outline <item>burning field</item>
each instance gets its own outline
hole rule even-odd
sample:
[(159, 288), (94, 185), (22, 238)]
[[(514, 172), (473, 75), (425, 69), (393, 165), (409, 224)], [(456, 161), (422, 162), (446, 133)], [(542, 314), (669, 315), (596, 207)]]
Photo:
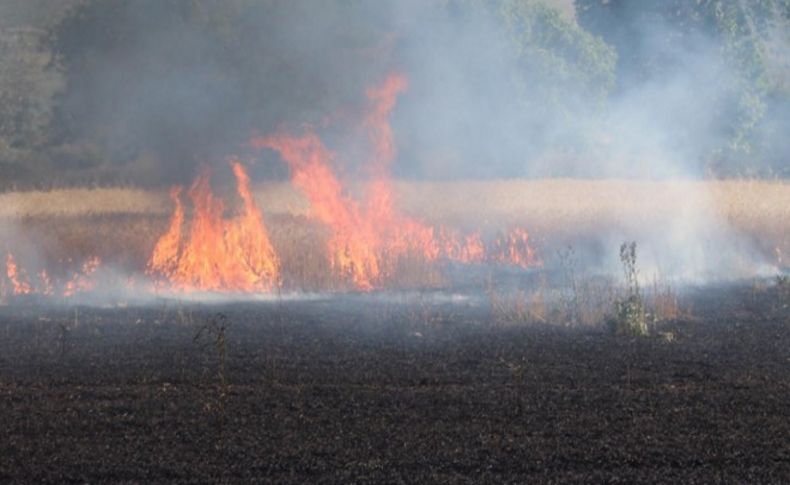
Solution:
[[(787, 37), (774, 23), (734, 13), (708, 1), (640, 17), (621, 36), (644, 35), (644, 53), (600, 26), (625, 2), (500, 1), (496, 2), (203, 2), (83, 0), (47, 10), (45, 0), (0, 11), (33, 20), (39, 8), (59, 16), (31, 29), (0, 26), (0, 196), (0, 483), (667, 483), (783, 483), (790, 475), (790, 187), (784, 178), (788, 143), (782, 138), (790, 109), (781, 63), (758, 67), (774, 50), (749, 47), (760, 24), (780, 47)], [(718, 28), (714, 39), (671, 30), (681, 15), (686, 29)]]
[(235, 192), (228, 202), (212, 190), (210, 169), (205, 167), (188, 189), (176, 185), (170, 190), (171, 214), (167, 227), (152, 246), (149, 240), (134, 248), (137, 267), (117, 267), (119, 257), (106, 254), (123, 252), (129, 241), (120, 241), (121, 248), (110, 248), (107, 240), (92, 242), (102, 246), (102, 255), (85, 253), (62, 255), (60, 261), (73, 268), (54, 275), (49, 261), (22, 266), (17, 248), (6, 247), (6, 270), (1, 293), (4, 298), (28, 295), (69, 298), (77, 293), (92, 293), (101, 274), (102, 257), (112, 269), (101, 284), (103, 289), (111, 287), (120, 291), (153, 295), (175, 293), (212, 292), (243, 294), (270, 294), (274, 292), (351, 290), (366, 291), (384, 288), (436, 286), (441, 281), (440, 267), (450, 265), (494, 265), (525, 269), (540, 266), (526, 228), (514, 226), (494, 236), (485, 238), (478, 229), (467, 232), (439, 224), (431, 225), (403, 212), (396, 204), (390, 166), (395, 157), (395, 145), (388, 119), (398, 94), (408, 86), (405, 76), (393, 74), (367, 92), (369, 109), (361, 125), (371, 147), (372, 159), (367, 165), (370, 170), (357, 195), (353, 196), (335, 172), (334, 156), (311, 129), (300, 135), (284, 133), (249, 140), (253, 150), (271, 149), (278, 153), (290, 168), (292, 185), (309, 204), (302, 220), (288, 213), (298, 234), (275, 250), (260, 204), (255, 200), (244, 164), (237, 158), (228, 158), (228, 168), (235, 178)]
[[(605, 276), (617, 264), (614, 249), (623, 240), (639, 240), (647, 257), (641, 279), (677, 280), (680, 284), (744, 280), (775, 275), (784, 271), (790, 216), (786, 209), (790, 191), (784, 182), (746, 181), (683, 181), (576, 180), (568, 179), (447, 182), (395, 181), (390, 173), (398, 151), (389, 119), (399, 95), (409, 87), (406, 76), (391, 72), (383, 81), (367, 89), (364, 113), (351, 130), (353, 154), (365, 159), (355, 176), (341, 176), (338, 155), (326, 146), (313, 126), (250, 138), (245, 148), (253, 153), (246, 161), (231, 155), (219, 166), (204, 165), (190, 186), (173, 185), (167, 194), (137, 189), (70, 189), (2, 194), (4, 274), (0, 281), (0, 302), (36, 297), (53, 302), (113, 303), (220, 294), (234, 298), (273, 297), (284, 294), (471, 288), (498, 285), (500, 276), (534, 276), (545, 264), (549, 274), (583, 263), (585, 271)], [(270, 182), (253, 188), (248, 171), (263, 151), (274, 152), (289, 169), (290, 182)], [(232, 172), (232, 182), (211, 186), (216, 171)]]
[[(389, 167), (396, 155), (388, 115), (407, 79), (395, 74), (368, 91), (368, 112), (360, 128), (373, 152), (370, 171), (348, 180), (335, 173), (335, 156), (312, 129), (251, 138), (253, 150), (273, 150), (290, 168), (291, 182), (252, 184), (247, 168), (257, 162), (232, 156), (218, 168), (203, 168), (190, 186), (173, 186), (168, 192), (133, 189), (72, 189), (3, 193), (5, 272), (0, 281), (0, 400), (3, 437), (0, 447), (0, 479), (12, 482), (190, 482), (197, 481), (299, 483), (640, 481), (782, 481), (790, 472), (788, 437), (789, 289), (785, 270), (790, 191), (784, 183), (597, 180), (415, 182), (392, 180)], [(211, 184), (217, 169), (233, 174), (229, 184)]]

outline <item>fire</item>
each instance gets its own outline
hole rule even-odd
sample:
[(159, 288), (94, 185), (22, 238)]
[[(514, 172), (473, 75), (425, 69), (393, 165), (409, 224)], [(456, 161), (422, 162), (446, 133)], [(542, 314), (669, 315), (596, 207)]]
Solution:
[(389, 166), (395, 158), (396, 154), (393, 131), (389, 122), (390, 115), (396, 104), (398, 94), (406, 90), (408, 86), (408, 81), (405, 76), (397, 73), (391, 73), (381, 85), (372, 87), (367, 90), (367, 95), (370, 105), (369, 112), (364, 122), (375, 151), (374, 169), (379, 177), (383, 178), (385, 183), (389, 173)]
[[(327, 244), (328, 257), (332, 267), (340, 276), (349, 280), (357, 289), (368, 290), (381, 285), (392, 275), (400, 258), (416, 255), (429, 264), (441, 258), (467, 263), (481, 262), (489, 259), (481, 235), (475, 233), (462, 237), (442, 228), (438, 230), (418, 220), (400, 213), (395, 205), (390, 173), (390, 166), (397, 154), (389, 118), (396, 103), (397, 95), (407, 89), (408, 81), (401, 74), (391, 74), (382, 84), (367, 90), (369, 109), (364, 124), (373, 152), (372, 171), (364, 199), (360, 201), (347, 196), (343, 185), (332, 169), (335, 159), (334, 153), (327, 149), (314, 131), (308, 128), (304, 134), (297, 136), (284, 132), (271, 136), (251, 139), (251, 145), (256, 149), (267, 148), (275, 150), (290, 167), (293, 185), (304, 193), (311, 205), (312, 216), (332, 229), (332, 236)], [(536, 263), (526, 232), (520, 229), (509, 235), (506, 241), (496, 244), (499, 251), (494, 254), (493, 261), (527, 267)]]
[(446, 228), (442, 228), (439, 234), (444, 253), (448, 259), (464, 263), (477, 263), (485, 261), (486, 257), (486, 251), (485, 246), (479, 233), (472, 233), (465, 236), (462, 236), (454, 232), (449, 232)]
[(529, 235), (527, 231), (521, 228), (515, 228), (495, 242), (495, 249), (494, 260), (499, 263), (512, 265), (524, 268), (534, 267), (539, 263), (532, 247), (529, 242)]
[[(64, 283), (52, 279), (46, 269), (40, 270), (37, 274), (37, 281), (33, 282), (26, 271), (19, 266), (13, 254), (7, 252), (6, 261), (6, 274), (7, 280), (10, 284), (10, 294), (15, 295), (35, 295), (71, 297), (78, 293), (91, 291), (96, 286), (93, 277), (101, 264), (99, 257), (91, 257), (83, 264), (80, 270), (74, 272), (70, 278)], [(5, 280), (0, 279), (0, 297), (6, 296), (9, 288)]]
[(270, 242), (263, 220), (262, 214), (251, 194), (249, 177), (238, 159), (230, 161), (237, 184), (237, 192), (242, 202), (240, 213), (231, 219), (224, 219), (225, 204), (212, 193), (207, 169), (198, 176), (188, 192), (193, 211), (188, 234), (183, 232), (185, 213), (181, 198), (182, 189), (176, 186), (169, 192), (175, 206), (168, 231), (158, 240), (148, 265), (148, 275), (164, 277), (166, 285), (176, 290), (185, 291), (199, 290), (216, 291), (259, 292), (269, 291), (280, 285), (279, 261)]
[(158, 240), (148, 266), (151, 270), (160, 272), (164, 274), (172, 274), (178, 269), (178, 258), (182, 227), (184, 222), (184, 209), (181, 200), (182, 187), (178, 186), (173, 186), (170, 191), (170, 197), (174, 205), (174, 209), (167, 232)]
[(333, 234), (327, 244), (329, 259), (332, 266), (338, 273), (351, 279), (355, 286), (362, 289), (370, 289), (380, 275), (379, 252), (382, 245), (381, 235), (358, 202), (344, 195), (344, 188), (333, 172), (330, 167), (333, 156), (324, 146), (316, 134), (311, 131), (300, 137), (283, 134), (263, 139), (252, 140), (255, 146), (268, 147), (278, 151), (290, 167), (292, 174), (292, 183), (305, 194), (310, 203), (313, 217), (332, 228)]
[(28, 294), (32, 292), (32, 288), (24, 271), (18, 268), (16, 261), (12, 254), (8, 252), (6, 260), (6, 274), (11, 283), (13, 294), (16, 295)]
[(54, 294), (54, 288), (51, 280), (46, 270), (41, 270), (39, 273), (39, 279), (41, 283), (41, 293), (45, 295), (50, 296)]
[(328, 257), (332, 267), (342, 278), (349, 279), (356, 288), (368, 290), (376, 286), (393, 271), (399, 257), (415, 252), (432, 261), (438, 257), (439, 249), (434, 238), (433, 229), (400, 214), (394, 208), (391, 184), (389, 180), (389, 165), (395, 155), (392, 131), (387, 119), (395, 103), (396, 94), (406, 88), (406, 79), (394, 74), (380, 87), (369, 90), (368, 95), (372, 107), (365, 123), (375, 150), (375, 180), (369, 184), (366, 201), (360, 202), (345, 195), (344, 187), (332, 169), (334, 154), (329, 151), (313, 131), (309, 129), (303, 136), (295, 136), (285, 133), (251, 140), (254, 148), (268, 147), (278, 152), (291, 169), (293, 184), (306, 195), (311, 205), (312, 215), (333, 230), (332, 236), (327, 244)]
[(68, 297), (72, 296), (78, 292), (87, 292), (93, 290), (95, 285), (91, 278), (101, 264), (100, 258), (96, 257), (92, 257), (85, 262), (82, 267), (80, 272), (76, 272), (66, 284), (63, 292), (63, 296)]
[[(408, 89), (408, 79), (394, 72), (382, 82), (366, 91), (367, 107), (360, 126), (370, 159), (363, 174), (364, 185), (358, 196), (352, 196), (335, 171), (337, 157), (309, 126), (300, 134), (282, 132), (250, 141), (255, 149), (267, 148), (276, 151), (289, 167), (293, 186), (304, 194), (310, 204), (310, 217), (328, 228), (324, 251), (333, 277), (341, 286), (367, 290), (416, 281), (438, 281), (436, 270), (448, 262), (467, 264), (493, 263), (528, 268), (539, 264), (525, 229), (517, 228), (493, 240), (484, 238), (479, 232), (466, 233), (441, 226), (433, 226), (399, 210), (391, 176), (392, 166), (398, 154), (390, 119), (399, 95)], [(250, 188), (250, 179), (243, 165), (235, 158), (229, 163), (237, 184), (232, 211), (227, 209), (227, 202), (212, 192), (209, 169), (202, 170), (187, 191), (181, 186), (172, 187), (169, 194), (173, 209), (166, 231), (159, 237), (145, 267), (145, 290), (162, 289), (177, 291), (266, 292), (279, 288), (282, 283), (280, 261), (270, 240), (261, 210), (255, 201)], [(94, 290), (101, 262), (98, 257), (89, 257), (75, 272), (64, 268), (50, 275), (47, 270), (25, 272), (10, 252), (6, 256), (6, 277), (0, 277), (0, 301), (11, 295), (37, 294), (70, 296)], [(138, 288), (137, 273), (126, 283), (127, 287)]]

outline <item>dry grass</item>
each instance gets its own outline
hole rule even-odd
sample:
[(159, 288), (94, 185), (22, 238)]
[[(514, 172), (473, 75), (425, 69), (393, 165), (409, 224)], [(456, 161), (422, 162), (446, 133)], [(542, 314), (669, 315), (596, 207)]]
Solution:
[[(491, 233), (516, 225), (527, 227), (542, 254), (551, 254), (567, 240), (581, 240), (587, 235), (645, 227), (659, 232), (680, 220), (695, 222), (718, 218), (753, 240), (765, 254), (772, 254), (780, 265), (786, 265), (790, 255), (790, 183), (746, 180), (698, 182), (687, 181), (653, 182), (649, 181), (552, 179), (548, 180), (475, 181), (461, 182), (396, 182), (396, 189), (402, 209), (433, 224)], [(35, 245), (40, 257), (55, 262), (95, 255), (124, 268), (143, 268), (153, 246), (166, 227), (171, 204), (165, 191), (150, 191), (122, 188), (103, 189), (72, 189), (0, 193), (0, 233), (2, 246), (13, 246), (12, 240)], [(287, 183), (266, 183), (255, 187), (256, 197), (266, 215), (266, 223), (283, 268), (287, 268), (284, 285), (291, 288), (316, 289), (336, 286), (323, 249), (328, 234), (325, 228), (307, 218), (309, 207), (304, 198)], [(441, 275), (417, 261), (398, 262), (398, 281), (407, 287), (441, 284)], [(659, 309), (671, 319), (673, 295), (665, 295)], [(521, 295), (535, 311), (543, 295)], [(547, 311), (541, 310), (535, 319), (546, 318)]]
[(20, 218), (55, 216), (76, 216), (118, 214), (166, 214), (169, 210), (169, 201), (166, 191), (151, 191), (121, 188), (109, 188), (105, 189), (59, 189), (48, 191), (29, 191), (0, 193), (0, 218)]
[(440, 223), (463, 228), (490, 231), (517, 225), (526, 227), (538, 245), (556, 248), (573, 241), (585, 240), (587, 235), (618, 234), (634, 239), (672, 237), (671, 231), (682, 232), (689, 228), (697, 230), (700, 236), (726, 226), (781, 266), (790, 266), (790, 183), (778, 181), (735, 180), (725, 181), (655, 181), (550, 179), (529, 181), (524, 180), (433, 183), (398, 183), (398, 191), (405, 211), (419, 215), (432, 223)]
[(468, 221), (487, 223), (527, 224), (531, 227), (554, 228), (594, 224), (598, 226), (618, 225), (626, 221), (659, 222), (676, 218), (680, 215), (716, 216), (728, 221), (738, 228), (762, 232), (780, 229), (787, 231), (790, 227), (790, 184), (783, 182), (745, 180), (721, 181), (653, 181), (548, 179), (544, 180), (517, 180), (431, 183), (427, 182), (398, 183), (397, 187), (405, 209), (419, 214), (431, 220), (444, 221), (451, 224), (463, 224)]
[(653, 320), (657, 322), (670, 321), (676, 320), (681, 317), (681, 313), (680, 306), (677, 295), (671, 283), (663, 278), (655, 276), (652, 285), (648, 293), (649, 307), (651, 308)]
[[(746, 232), (770, 235), (778, 239), (786, 238), (790, 225), (790, 184), (779, 181), (736, 180), (728, 181), (654, 181), (547, 179), (543, 180), (514, 180), (447, 182), (396, 182), (396, 190), (404, 210), (434, 223), (489, 229), (518, 224), (541, 230), (577, 229), (593, 225), (597, 228), (624, 225), (636, 220), (640, 223), (661, 223), (683, 216), (704, 218), (715, 216)], [(75, 216), (109, 214), (167, 214), (171, 207), (165, 190), (151, 191), (123, 188), (103, 189), (67, 189), (0, 193), (0, 218), (17, 218), (48, 216)], [(260, 184), (255, 188), (256, 198), (267, 214), (305, 215), (310, 210), (306, 200), (286, 182)]]
[[(25, 191), (0, 193), (0, 218), (19, 218), (49, 216), (70, 216), (132, 214), (167, 214), (172, 210), (167, 190), (147, 190), (127, 188), (73, 188), (71, 189), (57, 189), (46, 191)], [(287, 183), (269, 183), (257, 185), (255, 197), (267, 213), (280, 214), (301, 214), (307, 211), (307, 201)]]

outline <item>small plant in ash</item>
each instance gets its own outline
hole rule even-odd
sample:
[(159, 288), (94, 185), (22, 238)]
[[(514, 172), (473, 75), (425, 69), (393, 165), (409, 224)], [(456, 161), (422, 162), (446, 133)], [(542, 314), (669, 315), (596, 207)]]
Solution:
[(222, 313), (218, 313), (199, 328), (194, 338), (197, 343), (205, 334), (208, 338), (208, 345), (213, 346), (217, 356), (217, 361), (218, 393), (215, 405), (207, 405), (208, 409), (214, 408), (217, 412), (219, 429), (221, 435), (225, 419), (227, 395), (228, 395), (228, 387), (226, 369), (227, 344), (226, 333), (229, 326), (228, 320), (226, 315)]
[(75, 308), (73, 324), (69, 322), (64, 322), (58, 323), (58, 345), (59, 349), (58, 356), (58, 360), (63, 361), (71, 345), (70, 332), (79, 326), (79, 309)]
[(648, 332), (645, 308), (638, 280), (638, 269), (636, 264), (637, 250), (636, 242), (626, 243), (621, 244), (620, 251), (620, 258), (623, 268), (625, 279), (625, 296), (615, 301), (615, 314), (611, 321), (614, 332), (621, 335), (646, 336)]
[(567, 247), (557, 252), (562, 271), (563, 277), (565, 281), (565, 287), (561, 294), (562, 306), (566, 317), (565, 320), (567, 324), (573, 326), (578, 324), (581, 319), (581, 305), (579, 281), (578, 274), (579, 260), (572, 246), (568, 245)]
[(776, 276), (775, 283), (778, 297), (779, 297), (781, 302), (786, 303), (790, 302), (790, 275), (780, 275)]
[(790, 308), (790, 275), (778, 275), (775, 280), (775, 286), (776, 296), (774, 306), (776, 311), (786, 315), (787, 310)]

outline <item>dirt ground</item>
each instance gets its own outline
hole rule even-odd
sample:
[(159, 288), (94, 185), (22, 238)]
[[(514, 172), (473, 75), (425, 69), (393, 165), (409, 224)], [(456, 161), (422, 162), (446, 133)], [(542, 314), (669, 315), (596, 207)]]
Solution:
[(786, 310), (771, 296), (744, 286), (696, 290), (689, 294), (694, 316), (657, 325), (649, 338), (615, 337), (603, 327), (568, 328), (558, 325), (494, 325), (485, 302), (410, 300), (370, 296), (351, 296), (289, 302), (186, 305), (171, 301), (144, 307), (104, 308), (42, 306), (31, 300), (0, 308), (0, 483), (200, 482), (341, 483), (560, 483), (579, 482), (786, 483), (790, 478), (790, 332)]

